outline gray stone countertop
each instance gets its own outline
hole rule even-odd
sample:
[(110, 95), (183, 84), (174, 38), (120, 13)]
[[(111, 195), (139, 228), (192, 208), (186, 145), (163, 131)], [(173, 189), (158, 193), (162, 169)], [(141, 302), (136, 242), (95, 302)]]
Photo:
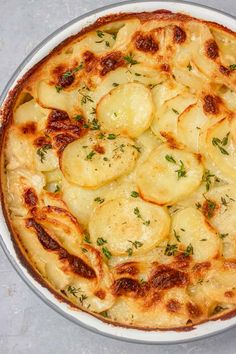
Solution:
[[(49, 354), (53, 353), (60, 354), (131, 354), (155, 353), (164, 354), (201, 354), (236, 354), (236, 328), (214, 337), (186, 344), (172, 345), (149, 345), (133, 344), (107, 338), (84, 329), (65, 319), (46, 305), (27, 287), (14, 270), (1, 249), (0, 250), (0, 354)], [(2, 90), (15, 69), (28, 53), (43, 39), (60, 26), (72, 19), (93, 9), (116, 2), (112, 0), (6, 0), (0, 0), (0, 92)], [(236, 0), (200, 0), (191, 2), (207, 5), (224, 11), (236, 16)]]

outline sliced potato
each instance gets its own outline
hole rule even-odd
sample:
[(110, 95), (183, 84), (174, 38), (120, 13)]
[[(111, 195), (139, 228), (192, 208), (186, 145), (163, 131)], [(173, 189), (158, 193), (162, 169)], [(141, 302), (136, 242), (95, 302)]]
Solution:
[(52, 171), (58, 168), (59, 166), (59, 162), (58, 157), (56, 153), (56, 151), (51, 148), (47, 149), (45, 149), (42, 147), (35, 150), (35, 162), (36, 170), (41, 171)]
[(49, 110), (43, 108), (33, 99), (29, 101), (22, 104), (18, 107), (14, 113), (14, 120), (16, 124), (24, 124), (30, 122), (36, 122), (39, 130), (43, 129), (45, 126), (48, 113), (49, 115)]
[(232, 180), (236, 182), (236, 143), (233, 138), (234, 134), (231, 130), (234, 124), (235, 118), (234, 117), (230, 124), (229, 119), (225, 118), (207, 130), (205, 145), (202, 147), (205, 148), (205, 152), (209, 158), (213, 160), (213, 161), (222, 172)]
[(38, 83), (37, 92), (37, 98), (39, 102), (40, 105), (45, 108), (59, 109), (68, 112), (69, 114), (73, 112), (74, 112), (76, 105), (77, 107), (79, 102), (78, 99), (78, 90), (67, 92), (63, 90), (61, 90), (58, 92), (55, 86), (50, 85), (43, 81), (42, 81)]
[(185, 252), (190, 245), (189, 255), (190, 253), (195, 261), (202, 262), (213, 258), (217, 256), (219, 252), (220, 248), (220, 240), (216, 232), (206, 221), (204, 217), (200, 211), (193, 207), (189, 207), (177, 212), (173, 215), (172, 224), (172, 236), (170, 242), (171, 244), (176, 243), (180, 245), (180, 247), (185, 246), (182, 248)]
[(77, 185), (69, 183), (64, 177), (62, 183), (62, 198), (65, 202), (69, 209), (72, 213), (78, 220), (83, 226), (87, 226), (92, 212), (95, 207), (106, 200), (106, 195), (116, 186), (116, 182), (110, 184), (102, 187), (95, 190), (82, 188)]
[(143, 198), (146, 200), (162, 205), (162, 204), (171, 205), (182, 199), (193, 192), (201, 183), (203, 172), (203, 167), (197, 156), (189, 152), (182, 150), (169, 148), (167, 145), (163, 144), (152, 152), (145, 162), (137, 168), (137, 184)]
[(229, 184), (221, 187), (214, 188), (205, 194), (206, 198), (215, 202), (217, 206), (217, 210), (209, 221), (214, 227), (218, 233), (218, 237), (222, 239), (223, 247), (223, 254), (225, 258), (231, 258), (236, 257), (236, 184)]
[(114, 89), (101, 99), (97, 107), (97, 117), (102, 126), (103, 129), (132, 137), (136, 137), (142, 134), (150, 125), (152, 120), (153, 108), (152, 96), (150, 90), (142, 84), (134, 83), (129, 83), (122, 85), (120, 85)]
[(139, 254), (145, 253), (163, 240), (168, 234), (170, 223), (170, 219), (168, 213), (164, 208), (150, 204), (139, 199), (134, 200), (123, 198), (119, 198), (103, 203), (97, 207), (92, 214), (89, 224), (89, 230), (92, 242), (99, 245), (99, 238), (103, 238), (105, 244), (111, 253), (112, 255)]
[(188, 93), (182, 93), (171, 99), (165, 102), (161, 110), (157, 111), (154, 119), (152, 125), (152, 130), (157, 136), (161, 136), (163, 132), (164, 133), (170, 133), (175, 136), (177, 136), (177, 126), (178, 118), (182, 112), (184, 112), (187, 108), (189, 106), (196, 102), (196, 97)]
[[(138, 152), (132, 140), (126, 137), (119, 136), (108, 134), (90, 132), (89, 134), (73, 142), (66, 147), (62, 155), (61, 162), (62, 171), (65, 177), (69, 182), (74, 183), (82, 187), (91, 188), (97, 188), (131, 171), (134, 167)], [(111, 136), (114, 139), (110, 139)]]

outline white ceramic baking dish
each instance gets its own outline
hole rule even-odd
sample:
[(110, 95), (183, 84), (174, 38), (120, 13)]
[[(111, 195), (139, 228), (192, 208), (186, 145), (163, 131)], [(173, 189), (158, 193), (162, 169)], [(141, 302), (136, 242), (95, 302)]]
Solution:
[[(124, 328), (115, 326), (105, 323), (90, 315), (81, 311), (71, 308), (65, 303), (60, 302), (51, 292), (40, 284), (32, 277), (21, 263), (15, 251), (8, 228), (4, 220), (4, 217), (0, 206), (0, 243), (8, 258), (18, 273), (28, 286), (47, 304), (63, 316), (79, 325), (98, 333), (118, 339), (141, 343), (170, 344), (184, 342), (198, 339), (219, 333), (236, 325), (236, 317), (224, 320), (220, 320), (208, 322), (198, 325), (193, 330), (185, 332), (173, 331), (148, 331)], [(236, 19), (232, 16), (205, 6), (201, 6), (181, 1), (157, 1), (132, 1), (119, 3), (101, 8), (88, 13), (73, 20), (60, 28), (50, 35), (35, 48), (19, 66), (7, 84), (0, 98), (0, 105), (4, 104), (9, 91), (13, 88), (16, 83), (31, 67), (44, 57), (58, 44), (68, 37), (78, 32), (84, 27), (92, 23), (98, 18), (105, 15), (122, 12), (131, 12), (152, 11), (160, 9), (166, 9), (175, 12), (180, 12), (191, 15), (195, 17), (216, 22), (236, 31)]]

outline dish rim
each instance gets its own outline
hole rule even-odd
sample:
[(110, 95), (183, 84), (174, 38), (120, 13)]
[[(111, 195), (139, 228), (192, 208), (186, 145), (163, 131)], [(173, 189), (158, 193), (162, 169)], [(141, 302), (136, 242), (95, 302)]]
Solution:
[[(219, 325), (219, 327), (224, 327), (205, 334), (199, 335), (195, 338), (187, 338), (188, 332), (181, 332), (187, 334), (185, 339), (165, 340), (159, 340), (139, 339), (139, 334), (152, 333), (161, 333), (168, 336), (168, 332), (175, 332), (177, 338), (180, 332), (168, 330), (166, 331), (147, 331), (140, 329), (135, 329), (136, 334), (136, 338), (129, 337), (129, 328), (111, 325), (95, 318), (89, 314), (84, 315), (90, 316), (106, 325), (125, 333), (122, 335), (117, 335), (105, 332), (95, 327), (95, 325), (88, 325), (81, 319), (73, 317), (69, 312), (59, 306), (59, 300), (56, 300), (57, 303), (52, 302), (47, 295), (42, 292), (43, 288), (40, 283), (36, 282), (41, 288), (37, 287), (32, 276), (28, 271), (24, 272), (22, 268), (25, 268), (19, 259), (18, 255), (14, 256), (11, 253), (1, 233), (0, 235), (0, 244), (6, 256), (20, 277), (37, 296), (45, 303), (65, 318), (78, 325), (95, 333), (100, 334), (106, 337), (131, 343), (150, 344), (162, 344), (170, 345), (195, 341), (213, 336), (219, 333), (222, 333), (236, 326), (236, 316), (233, 318), (235, 323), (224, 326)], [(189, 11), (191, 16), (198, 17), (196, 14), (191, 14), (191, 8), (207, 9), (211, 12), (222, 15), (236, 22), (236, 17), (221, 10), (210, 7), (205, 5), (201, 5), (187, 1), (157, 0), (139, 0), (135, 1), (129, 0), (103, 6), (95, 9), (75, 18), (58, 28), (41, 41), (26, 57), (16, 69), (6, 84), (0, 96), (0, 107), (5, 103), (12, 88), (14, 88), (18, 80), (32, 67), (41, 59), (36, 60), (26, 71), (22, 73), (28, 63), (36, 57), (38, 52), (43, 49), (45, 45), (50, 43), (56, 36), (70, 28), (75, 24), (92, 16), (96, 14), (96, 19), (100, 17), (102, 12), (111, 10), (111, 13), (116, 13), (116, 9), (120, 7), (128, 7), (120, 12), (133, 12), (129, 5), (141, 4), (145, 5), (150, 4), (156, 4), (156, 10), (163, 9), (170, 4), (181, 5), (187, 5), (186, 13)], [(198, 327), (212, 323), (210, 320), (205, 323), (194, 326)], [(218, 320), (222, 323), (227, 323), (230, 319)], [(54, 46), (51, 42), (50, 51), (56, 46), (54, 41)], [(148, 8), (147, 11), (154, 11), (154, 8)], [(5, 218), (0, 223), (5, 224)], [(10, 235), (8, 227), (6, 232)], [(0, 211), (2, 214), (2, 208), (0, 205)], [(18, 259), (20, 264), (16, 263)], [(204, 19), (204, 16), (199, 17)], [(9, 242), (13, 244), (12, 240)], [(172, 10), (175, 12), (178, 10)], [(222, 26), (228, 26), (224, 24)], [(69, 32), (67, 38), (69, 37)]]

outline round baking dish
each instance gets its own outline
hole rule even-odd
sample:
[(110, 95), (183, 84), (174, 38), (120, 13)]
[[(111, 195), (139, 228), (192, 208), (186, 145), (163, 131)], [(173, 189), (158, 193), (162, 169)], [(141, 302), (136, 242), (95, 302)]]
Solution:
[[(89, 314), (74, 309), (67, 304), (59, 301), (47, 288), (45, 288), (33, 278), (22, 264), (15, 251), (8, 228), (4, 220), (3, 212), (0, 206), (0, 243), (8, 258), (18, 273), (28, 286), (47, 304), (66, 318), (79, 325), (98, 333), (118, 339), (135, 342), (155, 344), (171, 344), (195, 340), (221, 332), (236, 325), (236, 317), (208, 322), (198, 325), (190, 331), (176, 331), (172, 330), (164, 331), (147, 331), (115, 326), (105, 323)], [(132, 1), (119, 3), (115, 5), (110, 5), (88, 13), (73, 20), (59, 29), (49, 36), (36, 47), (21, 64), (17, 69), (6, 86), (0, 98), (0, 104), (3, 105), (7, 98), (9, 92), (28, 70), (43, 58), (55, 47), (66, 38), (78, 32), (83, 28), (94, 22), (100, 17), (110, 14), (122, 12), (133, 12), (152, 11), (160, 9), (170, 10), (174, 12), (181, 12), (202, 19), (216, 22), (229, 28), (236, 31), (236, 19), (232, 16), (205, 6), (200, 6), (186, 2), (166, 1), (157, 1)]]

